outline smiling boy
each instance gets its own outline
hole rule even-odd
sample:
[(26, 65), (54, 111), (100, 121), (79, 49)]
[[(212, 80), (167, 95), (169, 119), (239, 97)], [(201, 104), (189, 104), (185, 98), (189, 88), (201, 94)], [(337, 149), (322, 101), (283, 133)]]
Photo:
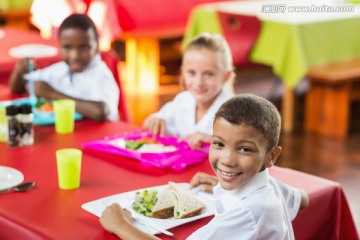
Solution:
[[(213, 133), (209, 155), (209, 161), (219, 183), (213, 188), (217, 211), (215, 218), (207, 225), (195, 232), (189, 239), (294, 239), (294, 235), (291, 221), (296, 215), (299, 208), (307, 205), (308, 200), (305, 192), (288, 186), (274, 179), (270, 176), (267, 168), (273, 166), (282, 150), (278, 144), (281, 122), (280, 116), (275, 106), (265, 99), (249, 94), (244, 94), (230, 99), (220, 107), (215, 116)], [(203, 174), (200, 180), (200, 175), (193, 177), (192, 186), (201, 183), (211, 183), (208, 176)]]
[[(280, 116), (274, 105), (264, 98), (249, 94), (241, 94), (227, 101), (220, 107), (215, 116), (209, 155), (209, 162), (217, 178), (204, 173), (196, 174), (191, 181), (192, 186), (203, 184), (213, 187), (216, 211), (215, 216), (209, 223), (193, 233), (188, 239), (192, 240), (219, 239), (229, 240), (248, 239), (281, 240), (295, 239), (291, 221), (294, 219), (299, 209), (308, 206), (308, 196), (304, 191), (291, 187), (271, 177), (268, 170), (276, 161), (282, 150), (278, 144), (281, 122)], [(114, 233), (123, 239), (134, 239), (139, 236), (143, 239), (156, 239), (156, 237), (147, 235), (128, 223), (129, 212), (123, 211), (119, 205), (114, 204), (106, 208), (101, 217), (100, 222), (107, 230)]]

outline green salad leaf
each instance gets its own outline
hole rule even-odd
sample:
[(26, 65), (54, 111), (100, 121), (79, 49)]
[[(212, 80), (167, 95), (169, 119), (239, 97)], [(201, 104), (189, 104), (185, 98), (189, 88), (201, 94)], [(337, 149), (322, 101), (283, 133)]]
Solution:
[(126, 140), (126, 148), (135, 150), (141, 147), (144, 143), (139, 141), (136, 141)]
[(132, 205), (133, 209), (137, 212), (145, 216), (150, 217), (151, 217), (151, 212), (153, 208), (157, 201), (157, 190), (148, 190), (146, 189), (143, 191), (136, 192), (135, 200)]

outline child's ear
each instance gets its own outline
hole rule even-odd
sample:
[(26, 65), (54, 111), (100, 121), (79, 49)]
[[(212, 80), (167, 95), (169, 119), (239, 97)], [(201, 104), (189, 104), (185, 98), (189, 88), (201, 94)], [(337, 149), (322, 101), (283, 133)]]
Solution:
[(179, 77), (179, 84), (181, 92), (182, 90), (186, 90), (185, 80), (184, 79), (182, 75), (182, 73)]
[(265, 166), (268, 168), (272, 167), (275, 163), (277, 159), (281, 153), (282, 152), (282, 148), (279, 146), (274, 147), (271, 151), (270, 151), (268, 159), (266, 161)]
[(229, 71), (225, 73), (223, 81), (223, 84), (226, 89), (229, 90), (230, 93), (234, 94), (234, 73), (231, 71)]
[(227, 71), (224, 77), (224, 83), (230, 80), (232, 76), (234, 73), (231, 71)]

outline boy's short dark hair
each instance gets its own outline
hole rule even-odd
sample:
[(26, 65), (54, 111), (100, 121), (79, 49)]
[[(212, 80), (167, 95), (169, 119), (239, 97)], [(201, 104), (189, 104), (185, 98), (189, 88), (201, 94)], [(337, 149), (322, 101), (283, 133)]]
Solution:
[(77, 28), (82, 30), (86, 32), (90, 29), (92, 29), (95, 34), (96, 41), (98, 41), (99, 36), (95, 25), (91, 18), (85, 14), (71, 14), (66, 18), (64, 19), (59, 28), (58, 35), (59, 38), (61, 32), (66, 29), (73, 28)]
[(243, 124), (252, 126), (262, 133), (268, 141), (268, 150), (270, 150), (276, 146), (277, 146), (279, 140), (281, 125), (281, 118), (279, 113), (275, 106), (269, 101), (264, 98), (251, 94), (240, 94), (225, 102), (218, 110), (215, 116), (215, 121), (220, 118), (224, 119), (230, 123), (235, 125), (239, 125)]

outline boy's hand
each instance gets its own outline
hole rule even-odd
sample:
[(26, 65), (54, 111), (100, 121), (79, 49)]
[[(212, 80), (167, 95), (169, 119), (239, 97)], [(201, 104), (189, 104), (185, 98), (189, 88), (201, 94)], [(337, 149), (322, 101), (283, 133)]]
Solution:
[(24, 77), (23, 79), (24, 74), (28, 73), (29, 69), (28, 70), (29, 62), (29, 58), (22, 58), (24, 59), (20, 59), (16, 64), (10, 76), (9, 86), (12, 93), (14, 93), (21, 94), (26, 92), (25, 84)]
[(212, 175), (207, 174), (202, 172), (197, 172), (193, 177), (190, 182), (190, 187), (192, 188), (197, 186), (201, 184), (203, 185), (203, 189), (202, 190), (206, 192), (212, 192), (213, 187), (217, 185), (218, 181), (216, 177)]
[(145, 120), (143, 127), (149, 131), (154, 137), (159, 135), (165, 135), (166, 131), (166, 124), (164, 120), (160, 118), (153, 117), (149, 117), (149, 118)]
[(124, 224), (131, 224), (131, 214), (128, 210), (123, 210), (119, 204), (115, 203), (111, 205), (106, 207), (102, 214), (100, 218), (100, 222), (103, 227), (108, 231), (112, 233), (117, 233), (120, 227), (120, 230)]
[(22, 74), (22, 75), (29, 72), (29, 69), (28, 68), (30, 59), (28, 58), (23, 58), (21, 59), (17, 62), (15, 68), (15, 72), (16, 70), (18, 74)]
[(196, 133), (188, 135), (183, 139), (186, 140), (190, 146), (191, 150), (192, 149), (202, 150), (203, 149), (202, 145), (204, 144), (202, 143), (209, 143), (211, 140), (211, 136), (207, 134), (199, 132), (196, 132)]

